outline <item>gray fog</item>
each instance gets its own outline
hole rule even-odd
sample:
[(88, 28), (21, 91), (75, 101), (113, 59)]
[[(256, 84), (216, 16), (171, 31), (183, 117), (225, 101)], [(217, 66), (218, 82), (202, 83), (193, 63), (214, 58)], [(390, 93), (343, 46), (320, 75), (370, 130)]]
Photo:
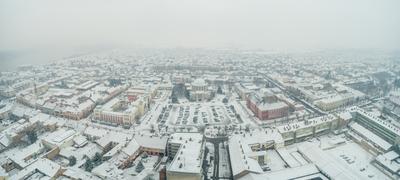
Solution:
[(169, 48), (181, 47), (186, 48), (237, 48), (244, 49), (293, 50), (359, 48), (396, 49), (400, 48), (400, 1), (396, 0), (252, 0), (149, 0), (142, 1), (74, 0), (38, 0), (34, 1), (18, 0), (1, 0), (0, 5), (0, 51), (32, 50), (37, 51), (74, 51), (83, 48), (104, 47), (134, 47)]

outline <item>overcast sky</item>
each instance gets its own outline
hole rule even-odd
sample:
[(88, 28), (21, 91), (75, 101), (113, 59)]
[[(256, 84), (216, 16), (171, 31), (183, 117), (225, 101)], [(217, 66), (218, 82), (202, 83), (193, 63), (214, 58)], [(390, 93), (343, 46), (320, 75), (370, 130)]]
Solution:
[(367, 48), (400, 49), (400, 0), (195, 0), (145, 0), (141, 1), (89, 0), (0, 0), (0, 50), (29, 49), (48, 49), (52, 48), (67, 49), (83, 47), (108, 46), (144, 47), (233, 48), (258, 48), (274, 50), (342, 48)]

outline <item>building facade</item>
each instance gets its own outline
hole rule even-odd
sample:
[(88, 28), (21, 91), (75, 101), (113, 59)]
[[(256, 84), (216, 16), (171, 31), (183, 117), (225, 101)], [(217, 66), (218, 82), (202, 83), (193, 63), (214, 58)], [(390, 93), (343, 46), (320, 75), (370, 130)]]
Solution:
[(281, 101), (278, 101), (276, 97), (264, 97), (260, 94), (252, 93), (247, 97), (247, 101), (246, 102), (247, 106), (254, 114), (257, 117), (261, 120), (266, 120), (283, 117), (289, 114), (289, 106), (285, 103)]

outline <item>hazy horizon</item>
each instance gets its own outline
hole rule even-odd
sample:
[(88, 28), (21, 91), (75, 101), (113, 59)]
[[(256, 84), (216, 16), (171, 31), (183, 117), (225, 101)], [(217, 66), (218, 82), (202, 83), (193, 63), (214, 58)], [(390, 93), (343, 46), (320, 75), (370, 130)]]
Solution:
[(324, 0), (317, 1), (309, 0), (294, 1), (290, 0), (243, 1), (211, 0), (196, 1), (192, 0), (187, 1), (177, 0), (163, 1), (159, 0), (141, 1), (96, 1), (92, 0), (82, 1), (75, 0), (69, 1), (54, 1), (44, 0), (34, 1), (6, 0), (0, 2), (0, 51), (26, 50), (49, 51), (53, 50), (66, 51), (88, 47), (92, 48), (96, 47), (161, 48), (223, 48), (258, 49), (284, 51), (324, 49), (376, 49), (395, 50), (400, 48), (400, 13), (398, 9), (400, 1), (392, 0), (377, 1), (371, 0), (334, 1)]
[(102, 50), (120, 48), (132, 49), (137, 48), (188, 48), (258, 50), (277, 52), (287, 52), (353, 49), (367, 51), (371, 50), (400, 51), (400, 13), (397, 9), (400, 5), (400, 1), (392, 0), (377, 1), (371, 0), (334, 1), (324, 0), (317, 1), (309, 0), (264, 0), (247, 1), (209, 0), (198, 1), (192, 0), (182, 0), (118, 1), (92, 0), (80, 1), (76, 0), (62, 1), (41, 0), (35, 1), (5, 0), (0, 2), (0, 70), (13, 69), (18, 65), (25, 64), (41, 64), (50, 62), (63, 57)]

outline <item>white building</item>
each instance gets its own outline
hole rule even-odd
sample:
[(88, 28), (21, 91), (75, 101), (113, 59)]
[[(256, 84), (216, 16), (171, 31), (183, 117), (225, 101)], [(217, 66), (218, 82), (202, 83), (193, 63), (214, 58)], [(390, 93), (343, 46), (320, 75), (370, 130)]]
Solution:
[(324, 151), (316, 145), (311, 143), (306, 142), (298, 146), (298, 151), (302, 154), (305, 159), (315, 164), (321, 172), (322, 173), (330, 179), (352, 180), (359, 179), (365, 179), (364, 177), (360, 175), (359, 171), (354, 171), (348, 168), (347, 168), (339, 163), (337, 163), (337, 160), (328, 153)]
[(337, 84), (333, 86), (335, 87), (336, 93), (327, 97), (325, 97), (319, 100), (314, 102), (315, 105), (322, 109), (322, 110), (327, 111), (333, 110), (343, 106), (346, 106), (361, 100), (365, 98), (365, 94), (359, 91), (342, 85)]
[(190, 95), (190, 100), (193, 101), (205, 101), (211, 98), (211, 91), (207, 83), (204, 79), (196, 79), (196, 80), (192, 82), (190, 88), (189, 87)]
[(338, 128), (340, 124), (339, 122), (339, 118), (333, 115), (325, 115), (327, 116), (322, 116), (306, 120), (306, 121), (290, 123), (285, 125), (279, 126), (277, 128), (280, 133), (281, 133), (286, 145), (292, 144), (298, 142), (300, 142), (308, 138), (328, 133)]
[(137, 116), (139, 116), (138, 108), (135, 104), (119, 98), (115, 98), (101, 106), (97, 106), (94, 111), (94, 115), (95, 119), (96, 120), (107, 123), (107, 124), (120, 125), (132, 125), (135, 121)]
[(204, 145), (203, 135), (199, 133), (176, 133), (171, 135), (168, 141), (167, 148), (169, 158), (172, 158), (172, 161), (167, 168), (167, 180), (179, 180), (183, 179), (188, 180), (199, 180), (203, 179), (202, 172), (203, 155)]
[(40, 158), (32, 164), (26, 168), (20, 171), (16, 174), (10, 177), (10, 179), (55, 179), (62, 174), (62, 170), (60, 165), (48, 159), (44, 158)]
[(271, 130), (266, 132), (257, 130), (249, 134), (239, 135), (234, 135), (230, 138), (229, 143), (229, 152), (233, 177), (234, 179), (238, 179), (250, 173), (254, 173), (258, 174), (263, 173), (263, 169), (259, 165), (267, 161), (266, 149), (272, 149), (279, 148), (284, 146), (284, 142), (282, 136), (276, 131)]
[(386, 173), (387, 174), (392, 175), (390, 176), (394, 179), (399, 179), (400, 177), (400, 155), (394, 151), (391, 151), (384, 154), (377, 156), (375, 160), (376, 164), (382, 167)]
[(74, 130), (72, 129), (68, 129), (62, 128), (58, 130), (54, 132), (53, 132), (42, 138), (42, 141), (45, 146), (49, 148), (53, 148), (57, 147), (61, 148), (71, 146), (75, 143), (74, 142), (73, 140), (76, 136), (80, 135)]

